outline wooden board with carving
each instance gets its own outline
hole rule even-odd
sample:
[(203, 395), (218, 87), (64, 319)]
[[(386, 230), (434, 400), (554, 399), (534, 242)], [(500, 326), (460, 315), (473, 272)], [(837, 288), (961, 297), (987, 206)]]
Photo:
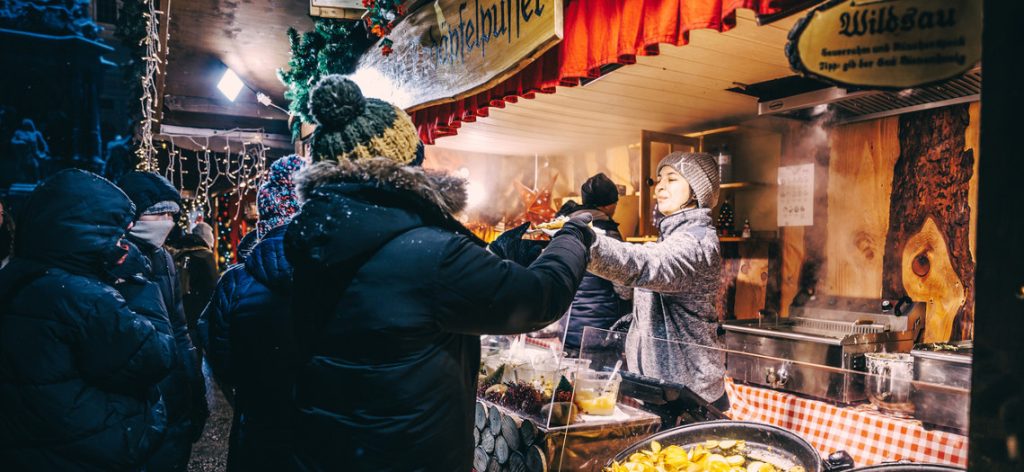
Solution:
[(916, 299), (929, 301), (924, 342), (970, 339), (973, 335), (974, 303), (974, 262), (970, 249), (970, 224), (969, 185), (974, 173), (974, 155), (965, 142), (970, 116), (968, 105), (959, 105), (899, 116), (899, 133), (900, 155), (895, 165), (890, 205), (890, 218), (883, 265), (883, 297), (894, 298), (907, 293)]
[(825, 287), (828, 293), (861, 298), (879, 298), (882, 292), (882, 265), (889, 220), (889, 198), (892, 186), (894, 166), (899, 155), (899, 143), (897, 136), (899, 120), (896, 116), (882, 119), (842, 126), (834, 130), (831, 136), (829, 173), (827, 239), (825, 250), (828, 258)]

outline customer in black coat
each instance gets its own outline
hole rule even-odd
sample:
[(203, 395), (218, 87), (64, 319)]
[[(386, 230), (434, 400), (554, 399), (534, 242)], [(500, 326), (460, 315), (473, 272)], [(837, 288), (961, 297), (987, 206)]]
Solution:
[(302, 365), (296, 373), (296, 467), (305, 470), (388, 471), (470, 471), (473, 453), (472, 428), (480, 353), (480, 333), (509, 334), (538, 330), (564, 313), (583, 274), (593, 234), (582, 221), (570, 221), (529, 268), (505, 261), (486, 251), (483, 244), (451, 216), (465, 206), (465, 181), (419, 168), (418, 137), (409, 116), (386, 102), (363, 98), (355, 84), (338, 76), (327, 76), (312, 93), (311, 107), (319, 123), (312, 145), (315, 164), (299, 172), (298, 185), (305, 203), (285, 234), (285, 250), (294, 272), (293, 311)]
[(234, 407), (228, 458), (228, 471), (287, 470), (291, 461), (293, 408), (292, 395), (296, 362), (291, 309), (292, 268), (285, 257), (283, 244), (286, 225), (298, 208), (292, 174), (304, 165), (304, 159), (294, 155), (281, 158), (270, 166), (268, 179), (259, 189), (257, 203), (260, 221), (257, 226), (262, 238), (242, 264), (229, 269), (218, 283), (212, 299), (200, 318), (200, 336), (215, 377)]
[(33, 191), (20, 214), (14, 259), (0, 271), (0, 462), (5, 470), (62, 471), (69, 470), (112, 471), (139, 470), (160, 443), (165, 431), (165, 413), (155, 385), (169, 373), (175, 358), (173, 338), (159, 333), (150, 322), (129, 309), (121, 296), (109, 284), (112, 270), (125, 258), (126, 248), (119, 244), (135, 214), (131, 201), (117, 187), (100, 177), (77, 169), (57, 173)]
[(147, 471), (182, 471), (186, 469), (191, 453), (191, 444), (200, 437), (208, 414), (205, 392), (205, 383), (199, 363), (198, 353), (191, 340), (184, 311), (180, 282), (172, 258), (163, 245), (175, 222), (175, 216), (180, 210), (180, 195), (167, 179), (155, 173), (134, 171), (120, 177), (118, 184), (136, 205), (135, 223), (129, 234), (129, 239), (149, 261), (151, 281), (159, 287), (174, 335), (179, 359), (170, 377), (160, 384), (167, 407), (168, 421), (167, 438), (147, 466)]
[[(568, 315), (565, 319), (566, 330), (564, 348), (571, 357), (579, 356), (584, 328), (589, 327), (600, 329), (609, 329), (613, 324), (630, 311), (630, 301), (632, 297), (632, 288), (617, 287), (611, 282), (588, 272), (584, 277), (576, 293)], [(603, 231), (608, 236), (621, 241), (623, 240), (617, 224), (612, 218), (618, 203), (618, 190), (614, 182), (603, 173), (598, 173), (585, 181), (581, 187), (582, 205), (569, 201), (558, 211), (559, 216), (576, 217), (586, 214), (593, 218), (593, 226)]]

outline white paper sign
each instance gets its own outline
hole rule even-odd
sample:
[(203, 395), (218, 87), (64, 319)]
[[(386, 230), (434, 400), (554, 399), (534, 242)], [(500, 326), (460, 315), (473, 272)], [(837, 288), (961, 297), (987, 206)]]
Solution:
[(778, 179), (778, 226), (813, 226), (814, 186), (814, 163), (790, 166), (783, 166), (779, 168)]

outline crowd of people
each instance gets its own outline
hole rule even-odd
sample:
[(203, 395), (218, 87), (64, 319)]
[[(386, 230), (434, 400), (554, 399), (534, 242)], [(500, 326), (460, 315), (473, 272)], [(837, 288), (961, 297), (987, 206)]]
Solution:
[(329, 75), (312, 91), (309, 106), (317, 122), (309, 159), (292, 155), (273, 162), (257, 197), (259, 220), (251, 247), (218, 277), (211, 227), (198, 224), (191, 234), (176, 234), (181, 195), (165, 178), (153, 173), (131, 171), (114, 183), (83, 170), (64, 170), (47, 179), (27, 198), (15, 225), (0, 211), (0, 462), (13, 470), (186, 470), (192, 444), (202, 433), (208, 413), (200, 352), (233, 409), (228, 470), (469, 471), (472, 458), (472, 426), (482, 334), (516, 334), (542, 329), (566, 315), (567, 350), (578, 350), (584, 326), (607, 328), (631, 320), (627, 360), (638, 372), (675, 378), (717, 405), (728, 404), (721, 387), (722, 358), (643, 345), (648, 335), (715, 346), (714, 303), (721, 261), (709, 214), (718, 193), (717, 165), (704, 153), (672, 153), (659, 166), (660, 241), (641, 246), (624, 243), (612, 218), (620, 192), (603, 173), (584, 182), (582, 204), (567, 205), (559, 212), (570, 218), (542, 249), (510, 230), (489, 247), (452, 217), (466, 206), (466, 182), (447, 174), (422, 168), (423, 147), (408, 114), (386, 102), (364, 97), (353, 81)]

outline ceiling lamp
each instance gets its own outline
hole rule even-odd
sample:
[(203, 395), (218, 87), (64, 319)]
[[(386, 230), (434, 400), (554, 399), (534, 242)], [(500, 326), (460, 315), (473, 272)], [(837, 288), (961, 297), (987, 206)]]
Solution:
[(216, 87), (232, 102), (236, 99), (244, 84), (238, 76), (228, 67)]

